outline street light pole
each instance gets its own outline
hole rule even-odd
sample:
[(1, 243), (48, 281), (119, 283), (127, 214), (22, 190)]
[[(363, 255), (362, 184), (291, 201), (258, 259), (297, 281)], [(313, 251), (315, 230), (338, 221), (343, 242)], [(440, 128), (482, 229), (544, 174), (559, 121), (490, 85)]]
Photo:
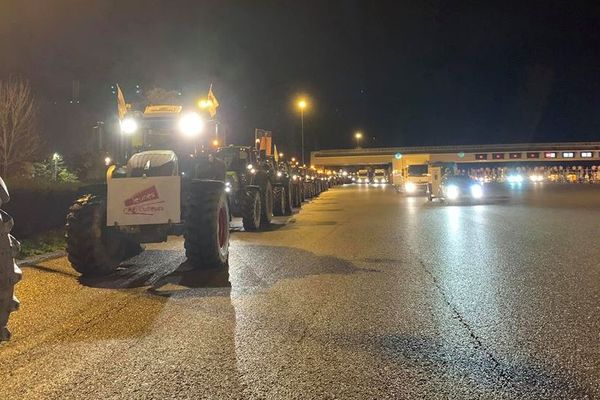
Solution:
[(301, 99), (297, 102), (297, 106), (300, 110), (301, 114), (301, 156), (303, 166), (305, 164), (304, 131), (304, 110), (307, 106), (308, 104), (306, 100), (305, 99)]
[(57, 175), (58, 163), (59, 157), (60, 157), (58, 153), (54, 153), (52, 158), (53, 160), (53, 181), (56, 181), (57, 179)]
[(303, 119), (304, 111), (304, 107), (301, 107), (301, 151), (302, 163), (304, 166), (305, 162), (304, 143), (304, 117)]

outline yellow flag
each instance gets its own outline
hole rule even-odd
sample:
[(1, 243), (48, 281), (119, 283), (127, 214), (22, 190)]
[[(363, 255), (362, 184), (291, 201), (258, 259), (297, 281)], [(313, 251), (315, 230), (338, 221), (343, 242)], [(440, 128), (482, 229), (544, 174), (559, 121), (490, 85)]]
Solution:
[(209, 103), (208, 110), (211, 116), (213, 119), (217, 112), (217, 108), (219, 107), (219, 103), (217, 99), (212, 90), (212, 85), (211, 85), (208, 92), (207, 99)]
[(274, 149), (273, 152), (274, 150), (273, 156), (274, 154), (274, 159), (277, 163), (279, 160), (279, 154), (278, 154), (276, 145), (273, 145)]
[(118, 112), (119, 118), (121, 121), (124, 117), (127, 111), (127, 106), (125, 101), (124, 96), (118, 84), (117, 85), (117, 98)]

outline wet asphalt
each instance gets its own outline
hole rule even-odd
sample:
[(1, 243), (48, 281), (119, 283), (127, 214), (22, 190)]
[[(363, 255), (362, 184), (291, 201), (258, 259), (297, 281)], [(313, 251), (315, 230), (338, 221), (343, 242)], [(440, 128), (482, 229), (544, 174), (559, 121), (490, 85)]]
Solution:
[(547, 185), (487, 188), (487, 199), (480, 204), (427, 203), (424, 198), (400, 196), (390, 187), (345, 186), (327, 191), (289, 219), (279, 218), (269, 232), (247, 233), (236, 227), (232, 235), (230, 270), (231, 288), (199, 275), (180, 284), (159, 282), (184, 260), (181, 238), (150, 247), (109, 278), (81, 280), (64, 257), (24, 267), (24, 278), (16, 290), (23, 307), (11, 320), (12, 341), (0, 346), (0, 399), (134, 399), (138, 398), (277, 399), (583, 399), (600, 398), (600, 186)]

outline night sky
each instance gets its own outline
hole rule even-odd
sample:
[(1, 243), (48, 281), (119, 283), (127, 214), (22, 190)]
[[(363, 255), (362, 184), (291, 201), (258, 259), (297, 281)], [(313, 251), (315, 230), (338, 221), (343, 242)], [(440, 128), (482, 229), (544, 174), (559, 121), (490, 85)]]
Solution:
[[(11, 74), (29, 78), (41, 103), (43, 136), (53, 149), (68, 151), (77, 147), (79, 135), (89, 135), (96, 120), (114, 121), (115, 105), (110, 86), (118, 82), (123, 87), (126, 99), (135, 99), (135, 84), (146, 90), (155, 86), (181, 91), (184, 102), (205, 94), (210, 83), (221, 103), (219, 118), (228, 126), (229, 139), (241, 144), (251, 143), (254, 127), (272, 130), (280, 148), (297, 153), (300, 131), (299, 116), (292, 105), (296, 94), (308, 94), (312, 108), (305, 115), (307, 140), (311, 148), (352, 147), (352, 133), (359, 129), (369, 136), (368, 146), (458, 144), (600, 140), (600, 9), (597, 2), (517, 2), (369, 1), (156, 0), (132, 1), (1, 0), (0, 5), (0, 80)], [(73, 79), (80, 82), (79, 104), (70, 104)]]

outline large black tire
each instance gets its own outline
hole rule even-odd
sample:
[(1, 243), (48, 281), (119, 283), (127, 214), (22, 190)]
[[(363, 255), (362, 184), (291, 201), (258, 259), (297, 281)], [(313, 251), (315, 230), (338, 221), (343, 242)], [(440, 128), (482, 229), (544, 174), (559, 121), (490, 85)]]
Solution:
[(293, 210), (292, 187), (293, 186), (289, 184), (284, 187), (285, 194), (284, 192), (284, 204), (283, 215), (288, 216), (292, 214)]
[(273, 215), (273, 189), (270, 181), (266, 180), (262, 188), (261, 193), (261, 216), (260, 229), (266, 229), (270, 226)]
[(286, 194), (285, 187), (281, 186), (275, 186), (273, 189), (273, 214), (276, 216), (283, 216), (285, 213), (285, 202)]
[(244, 196), (244, 200), (242, 214), (243, 212), (242, 218), (243, 226), (246, 231), (256, 231), (260, 229), (261, 213), (262, 209), (261, 202), (261, 198), (259, 190), (254, 188), (248, 188)]
[(19, 309), (19, 302), (14, 295), (14, 286), (21, 278), (21, 271), (15, 263), (13, 258), (19, 251), (19, 243), (9, 233), (13, 226), (13, 219), (3, 211), (0, 210), (0, 342), (10, 339), (10, 334), (7, 325), (10, 314)]
[(106, 200), (103, 196), (89, 195), (84, 195), (70, 207), (66, 222), (66, 237), (68, 258), (74, 269), (83, 275), (105, 275), (115, 270), (121, 262), (140, 253), (144, 249), (125, 235), (106, 226)]
[(293, 199), (293, 204), (292, 204), (294, 208), (301, 208), (302, 199), (301, 198), (301, 192), (300, 185), (296, 184), (294, 184), (290, 187), (292, 187)]
[(229, 211), (224, 182), (195, 180), (191, 182), (189, 188), (185, 191), (184, 208), (184, 245), (188, 261), (194, 268), (203, 269), (228, 268), (229, 252)]

